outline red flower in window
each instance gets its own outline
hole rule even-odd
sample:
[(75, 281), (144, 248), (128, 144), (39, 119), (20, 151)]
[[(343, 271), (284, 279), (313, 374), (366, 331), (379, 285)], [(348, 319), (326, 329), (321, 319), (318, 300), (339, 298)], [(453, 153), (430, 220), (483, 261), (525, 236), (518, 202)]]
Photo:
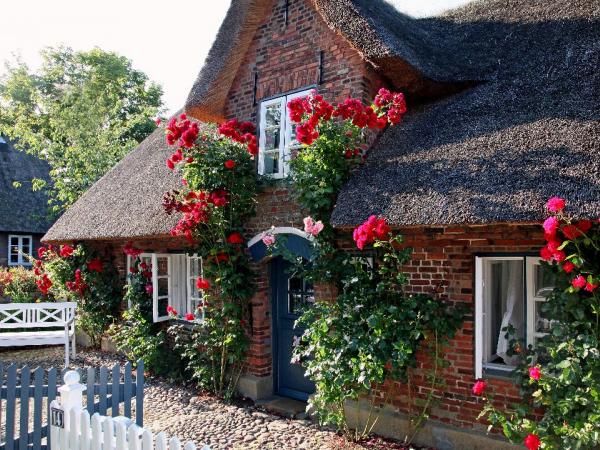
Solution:
[(194, 314), (190, 313), (187, 313), (184, 317), (185, 320), (189, 321), (193, 321), (195, 318)]
[(177, 316), (178, 314), (177, 310), (173, 308), (173, 307), (169, 305), (166, 310), (169, 315), (173, 316)]
[(209, 289), (211, 285), (209, 281), (209, 280), (199, 277), (196, 282), (196, 284), (197, 288), (201, 290), (205, 290)]

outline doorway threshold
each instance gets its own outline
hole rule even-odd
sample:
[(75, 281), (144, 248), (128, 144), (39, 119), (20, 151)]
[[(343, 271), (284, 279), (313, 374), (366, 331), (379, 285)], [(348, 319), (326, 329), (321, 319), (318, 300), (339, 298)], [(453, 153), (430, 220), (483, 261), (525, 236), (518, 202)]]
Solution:
[(268, 398), (256, 401), (255, 403), (268, 411), (278, 415), (293, 419), (303, 420), (307, 418), (306, 409), (307, 403), (302, 401), (296, 400), (288, 397), (284, 397), (276, 395)]

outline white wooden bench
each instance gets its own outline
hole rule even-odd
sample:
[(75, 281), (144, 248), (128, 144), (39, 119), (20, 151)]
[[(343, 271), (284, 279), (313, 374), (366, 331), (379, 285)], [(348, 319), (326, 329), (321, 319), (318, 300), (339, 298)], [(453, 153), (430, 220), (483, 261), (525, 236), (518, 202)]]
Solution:
[[(69, 367), (69, 346), (72, 341), (72, 353), (74, 357), (76, 352), (75, 337), (75, 318), (76, 302), (63, 302), (49, 303), (20, 303), (0, 304), (0, 347), (10, 347), (65, 344), (65, 367)], [(16, 331), (5, 331), (15, 329)], [(44, 330), (34, 330), (40, 328)]]

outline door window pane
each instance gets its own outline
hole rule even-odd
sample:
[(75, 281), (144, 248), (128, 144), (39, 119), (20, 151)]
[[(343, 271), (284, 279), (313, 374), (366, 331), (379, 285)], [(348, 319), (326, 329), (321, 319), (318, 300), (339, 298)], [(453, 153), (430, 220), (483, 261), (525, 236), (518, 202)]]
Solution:
[(289, 279), (288, 290), (288, 314), (300, 315), (312, 306), (315, 302), (314, 289), (312, 284), (307, 282), (300, 278), (294, 277)]

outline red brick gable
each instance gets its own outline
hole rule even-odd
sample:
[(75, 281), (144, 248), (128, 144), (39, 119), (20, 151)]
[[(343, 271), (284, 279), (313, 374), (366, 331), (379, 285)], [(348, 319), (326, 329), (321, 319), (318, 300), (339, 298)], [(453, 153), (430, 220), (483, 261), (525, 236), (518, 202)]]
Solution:
[(381, 78), (361, 57), (358, 52), (341, 36), (329, 28), (310, 0), (296, 0), (287, 2), (278, 0), (257, 29), (231, 87), (225, 107), (226, 118), (256, 121), (257, 105), (263, 99), (299, 89), (314, 87), (330, 101), (339, 101), (349, 96), (369, 100), (379, 87), (385, 84)]

